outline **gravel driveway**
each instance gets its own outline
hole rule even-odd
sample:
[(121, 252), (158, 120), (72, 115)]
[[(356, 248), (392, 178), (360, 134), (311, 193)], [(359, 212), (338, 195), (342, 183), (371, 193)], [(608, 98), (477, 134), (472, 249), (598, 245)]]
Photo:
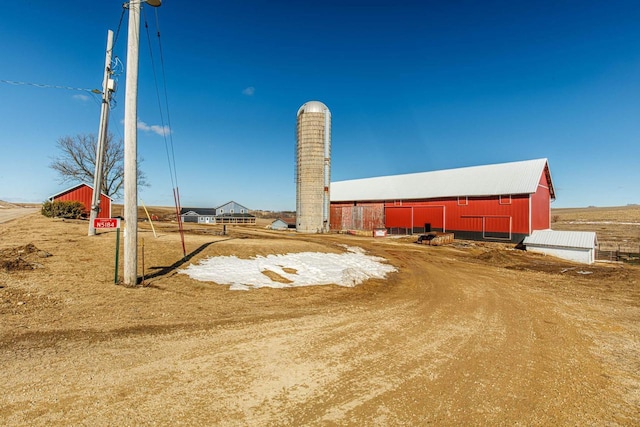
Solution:
[(8, 222), (9, 221), (21, 217), (37, 212), (41, 209), (39, 208), (2, 208), (0, 211), (0, 223)]

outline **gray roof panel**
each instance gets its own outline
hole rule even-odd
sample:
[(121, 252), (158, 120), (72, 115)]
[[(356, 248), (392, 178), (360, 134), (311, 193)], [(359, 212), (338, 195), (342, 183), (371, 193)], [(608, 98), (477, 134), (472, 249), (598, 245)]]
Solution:
[(595, 232), (569, 231), (543, 230), (536, 230), (529, 236), (525, 238), (523, 242), (525, 246), (548, 247), (578, 248), (583, 249), (594, 249), (597, 245), (597, 238)]
[[(548, 172), (547, 159), (532, 160), (461, 168), (445, 170), (332, 182), (330, 190), (331, 202), (367, 200), (403, 200), (451, 197), (532, 194), (536, 192), (542, 173)], [(550, 189), (554, 198), (553, 188)], [(548, 180), (552, 180), (549, 173)]]

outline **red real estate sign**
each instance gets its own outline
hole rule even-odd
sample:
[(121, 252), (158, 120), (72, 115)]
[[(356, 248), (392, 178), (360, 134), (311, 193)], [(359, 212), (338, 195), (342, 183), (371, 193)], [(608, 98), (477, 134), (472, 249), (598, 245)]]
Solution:
[(114, 218), (98, 218), (94, 219), (94, 228), (97, 229), (107, 229), (120, 228), (120, 219)]

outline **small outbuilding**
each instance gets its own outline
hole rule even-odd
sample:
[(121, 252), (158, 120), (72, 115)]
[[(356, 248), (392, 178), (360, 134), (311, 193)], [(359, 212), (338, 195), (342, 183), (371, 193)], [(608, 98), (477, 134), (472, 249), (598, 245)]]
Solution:
[(541, 253), (585, 264), (591, 264), (595, 262), (597, 243), (597, 237), (595, 232), (566, 231), (546, 230), (536, 230), (529, 236), (524, 239), (523, 244), (527, 251)]
[(273, 230), (287, 230), (291, 229), (295, 230), (296, 228), (296, 223), (295, 218), (278, 218), (271, 223), (269, 227)]
[[(82, 183), (48, 197), (48, 202), (70, 201), (83, 203), (85, 209), (85, 213), (89, 216), (93, 197), (93, 186), (83, 183)], [(97, 218), (111, 218), (112, 214), (111, 206), (112, 202), (112, 198), (101, 192), (100, 199), (100, 210), (98, 213)]]

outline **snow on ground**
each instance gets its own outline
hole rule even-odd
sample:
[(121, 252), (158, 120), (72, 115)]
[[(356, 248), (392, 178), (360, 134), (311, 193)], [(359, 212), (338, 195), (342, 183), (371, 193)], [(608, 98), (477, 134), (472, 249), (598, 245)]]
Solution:
[(368, 255), (359, 247), (346, 247), (347, 252), (341, 254), (312, 252), (292, 253), (280, 255), (257, 256), (250, 259), (240, 259), (235, 256), (223, 256), (207, 258), (196, 265), (192, 264), (179, 272), (199, 281), (210, 281), (223, 285), (230, 285), (230, 290), (245, 290), (264, 287), (278, 288), (334, 284), (341, 286), (353, 287), (370, 278), (384, 278), (387, 273), (396, 271), (395, 267), (385, 263), (386, 259)]

